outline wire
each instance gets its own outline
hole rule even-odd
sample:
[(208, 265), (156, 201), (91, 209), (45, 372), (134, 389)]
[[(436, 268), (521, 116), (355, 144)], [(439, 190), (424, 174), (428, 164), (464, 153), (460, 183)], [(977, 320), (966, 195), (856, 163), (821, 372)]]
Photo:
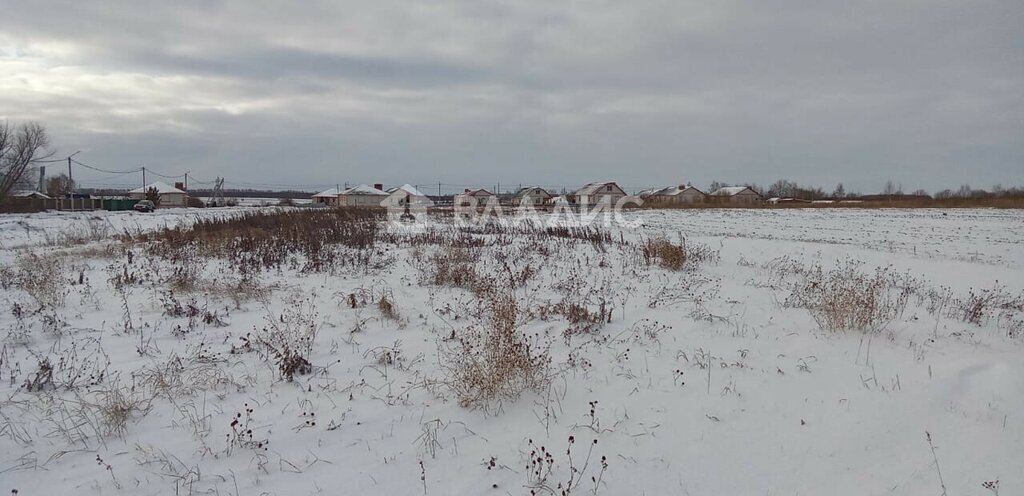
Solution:
[(74, 159), (71, 159), (72, 162), (79, 165), (89, 169), (101, 172), (115, 174), (125, 174), (136, 173), (141, 172), (141, 168), (133, 170), (122, 171), (102, 169), (102, 168), (92, 166), (78, 161)]
[(170, 179), (177, 179), (185, 177), (186, 174), (183, 174), (175, 176), (166, 175), (159, 173), (147, 168), (145, 168), (146, 173), (151, 173), (154, 175), (165, 178)]

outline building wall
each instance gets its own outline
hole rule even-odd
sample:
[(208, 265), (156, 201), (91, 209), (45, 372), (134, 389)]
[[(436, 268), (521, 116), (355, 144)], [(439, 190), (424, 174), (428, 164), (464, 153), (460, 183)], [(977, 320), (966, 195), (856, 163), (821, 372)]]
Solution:
[(748, 205), (761, 204), (761, 197), (755, 193), (750, 191), (745, 191), (727, 198), (728, 202), (734, 204)]
[(694, 190), (686, 190), (678, 194), (672, 195), (653, 195), (649, 197), (649, 200), (659, 204), (674, 205), (689, 204), (704, 203), (706, 195)]
[(624, 193), (615, 191), (611, 192), (601, 192), (590, 195), (579, 195), (578, 204), (591, 206), (601, 204), (607, 204), (613, 206), (621, 199), (626, 196)]
[(682, 192), (678, 195), (675, 195), (681, 203), (700, 203), (704, 201), (706, 195), (700, 192), (690, 189), (692, 190), (686, 190)]
[(341, 205), (345, 206), (360, 207), (380, 207), (382, 202), (388, 197), (381, 195), (340, 195)]
[(160, 194), (160, 207), (183, 207), (187, 206), (187, 195), (179, 193), (166, 193), (164, 194)]
[(460, 194), (455, 196), (455, 206), (472, 206), (481, 207), (485, 206), (492, 201), (497, 202), (497, 198), (492, 195), (474, 195)]
[(548, 195), (538, 194), (528, 194), (516, 199), (515, 204), (519, 206), (541, 206), (549, 203), (552, 197)]

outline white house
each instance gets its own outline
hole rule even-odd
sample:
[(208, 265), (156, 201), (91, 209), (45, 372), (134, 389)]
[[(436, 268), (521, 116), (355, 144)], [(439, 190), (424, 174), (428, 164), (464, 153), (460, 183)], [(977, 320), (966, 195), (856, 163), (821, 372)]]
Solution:
[(378, 184), (377, 187), (365, 185), (359, 185), (341, 192), (338, 196), (338, 201), (340, 206), (358, 207), (382, 207), (381, 202), (385, 200), (388, 196)]
[(763, 196), (747, 186), (731, 186), (720, 188), (709, 195), (719, 202), (732, 205), (760, 205), (763, 201)]
[(129, 191), (129, 197), (133, 199), (142, 200), (147, 199), (147, 194), (150, 189), (155, 189), (159, 198), (158, 207), (185, 207), (188, 203), (188, 196), (187, 192), (159, 181), (157, 181), (140, 188)]
[(589, 206), (601, 204), (614, 205), (626, 195), (625, 191), (614, 182), (594, 182), (586, 185), (573, 193), (572, 197), (575, 204)]
[(313, 204), (331, 206), (337, 206), (340, 193), (342, 193), (336, 188), (332, 188), (316, 194), (312, 196), (312, 200)]
[(30, 190), (21, 190), (12, 192), (9, 196), (13, 198), (41, 199), (51, 199), (51, 197), (45, 194), (38, 191)]
[(524, 187), (514, 194), (512, 202), (514, 206), (525, 207), (533, 207), (550, 205), (553, 195), (541, 187)]
[(403, 186), (386, 189), (388, 196), (381, 201), (381, 206), (391, 209), (394, 208), (404, 208), (408, 205), (411, 210), (421, 210), (433, 205), (433, 202), (422, 192), (413, 186), (405, 183)]
[(705, 201), (707, 195), (698, 189), (690, 185), (679, 185), (666, 188), (649, 190), (640, 193), (640, 197), (645, 201), (658, 204), (671, 205), (700, 204)]
[(482, 207), (491, 203), (492, 202), (497, 203), (497, 196), (485, 189), (478, 189), (474, 190), (466, 189), (463, 193), (455, 196), (454, 203), (456, 207)]

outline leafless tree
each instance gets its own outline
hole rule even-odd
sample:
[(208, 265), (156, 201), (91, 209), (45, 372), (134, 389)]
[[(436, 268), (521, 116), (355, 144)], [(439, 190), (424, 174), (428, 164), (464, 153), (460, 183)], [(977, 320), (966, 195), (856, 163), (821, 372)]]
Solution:
[(897, 184), (890, 180), (886, 182), (881, 194), (889, 196), (901, 196), (904, 194), (903, 191), (902, 184)]
[(46, 194), (52, 197), (62, 197), (66, 194), (74, 192), (75, 186), (74, 181), (65, 174), (61, 173), (60, 175), (49, 177), (46, 181)]
[(7, 122), (3, 122), (0, 126), (0, 203), (4, 203), (15, 188), (23, 185), (30, 180), (35, 164), (52, 156), (53, 152), (48, 150), (49, 140), (45, 127), (35, 122), (24, 123), (18, 126), (13, 126)]
[(156, 187), (150, 186), (146, 191), (146, 199), (153, 202), (154, 206), (160, 206), (161, 197), (159, 191)]

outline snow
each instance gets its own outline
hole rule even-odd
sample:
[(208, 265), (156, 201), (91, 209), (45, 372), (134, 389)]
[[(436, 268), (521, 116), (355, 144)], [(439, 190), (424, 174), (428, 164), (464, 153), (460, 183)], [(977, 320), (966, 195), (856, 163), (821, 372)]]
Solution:
[(315, 197), (337, 197), (341, 192), (336, 188), (332, 188), (328, 189), (313, 196)]
[(342, 195), (364, 195), (387, 196), (389, 193), (377, 189), (371, 186), (365, 185), (357, 185), (342, 192)]
[(691, 186), (682, 185), (684, 186), (677, 185), (664, 188), (655, 188), (642, 191), (636, 195), (641, 197), (648, 196), (673, 196), (678, 195), (688, 190), (692, 190), (702, 194), (698, 189)]
[(11, 192), (10, 196), (14, 198), (35, 198), (50, 199), (51, 197), (45, 194), (35, 190), (19, 190)]
[(726, 187), (722, 187), (709, 194), (712, 196), (733, 196), (749, 189), (748, 187), (744, 186), (730, 186)]
[(137, 188), (128, 192), (131, 194), (143, 194), (148, 192), (150, 188), (155, 188), (159, 194), (187, 194), (186, 192), (175, 187), (159, 181), (155, 181), (143, 187)]
[(26, 214), (0, 214), (0, 250), (58, 244), (69, 238), (77, 239), (96, 236), (107, 237), (128, 232), (146, 232), (165, 227), (188, 227), (197, 219), (241, 214), (252, 209), (242, 207), (224, 207), (220, 208), (167, 208), (151, 213), (141, 213), (133, 211), (54, 211)]
[(423, 193), (413, 186), (409, 184), (401, 185), (403, 186), (388, 189), (386, 192), (390, 194), (399, 191), (403, 191), (415, 197), (416, 196), (424, 197), (428, 195)]
[(608, 185), (614, 185), (618, 188), (617, 184), (613, 181), (601, 181), (595, 182), (588, 183), (574, 193), (574, 195), (580, 196), (591, 195), (601, 192), (602, 188)]
[[(265, 301), (232, 302), (206, 286), (176, 297), (227, 312), (227, 327), (205, 326), (179, 337), (169, 331), (189, 319), (167, 316), (159, 301), (167, 286), (141, 283), (121, 295), (107, 280), (120, 271), (125, 258), (101, 259), (85, 251), (106, 241), (60, 251), (71, 266), (63, 337), (57, 338), (39, 316), (24, 317), (30, 330), (27, 342), (18, 341), (12, 305), (32, 301), (20, 288), (0, 289), (0, 336), (7, 334), (0, 363), (0, 471), (3, 490), (29, 494), (526, 494), (529, 439), (554, 453), (553, 481), (568, 478), (567, 438), (573, 435), (573, 464), (581, 470), (591, 441), (598, 439), (577, 494), (590, 494), (603, 455), (608, 464), (596, 494), (941, 494), (938, 468), (949, 494), (988, 494), (981, 484), (999, 479), (1001, 495), (1024, 493), (1024, 339), (1008, 337), (998, 321), (978, 325), (934, 315), (915, 303), (877, 335), (821, 331), (806, 310), (780, 306), (787, 293), (765, 263), (780, 257), (825, 267), (852, 257), (869, 268), (890, 266), (960, 295), (998, 285), (1014, 295), (1024, 291), (1024, 215), (1015, 210), (961, 209), (750, 209), (646, 210), (624, 213), (626, 224), (606, 227), (617, 241), (659, 236), (707, 244), (722, 258), (686, 273), (636, 267), (614, 243), (604, 253), (586, 244), (563, 248), (554, 242), (535, 285), (522, 288), (522, 303), (552, 299), (552, 284), (581, 273), (583, 282), (615, 294), (612, 320), (594, 335), (562, 340), (565, 321), (532, 319), (521, 326), (526, 335), (552, 335), (551, 354), (558, 374), (549, 391), (526, 394), (489, 412), (460, 407), (443, 387), (438, 351), (450, 331), (468, 326), (473, 298), (462, 289), (420, 285), (412, 251), (429, 247), (379, 246), (380, 256), (395, 257), (395, 263), (380, 271), (343, 270), (333, 274), (303, 274), (287, 267), (261, 275), (261, 284), (274, 290)], [(132, 384), (132, 375), (180, 359), (188, 370), (218, 370), (233, 382), (187, 395), (155, 398), (148, 413), (132, 413), (122, 436), (91, 437), (92, 417), (69, 417), (42, 393), (24, 391), (20, 384), (37, 368), (32, 354), (67, 348), (73, 342), (100, 342), (122, 384)], [(54, 233), (89, 231), (94, 223), (109, 226), (108, 235), (187, 225), (199, 218), (252, 211), (239, 209), (166, 209), (154, 213), (94, 212), (0, 215), (0, 266), (14, 267), (20, 253), (55, 254)], [(312, 360), (316, 373), (287, 382), (254, 353), (230, 355), (230, 347), (286, 312), (313, 302), (320, 328)], [(375, 304), (351, 309), (345, 296), (362, 289), (391, 290), (401, 321), (383, 319)], [(266, 448), (226, 447), (232, 418), (251, 407), (254, 439), (270, 441)], [(654, 295), (667, 288), (695, 288), (702, 304), (679, 298), (654, 301)], [(223, 263), (209, 262), (201, 276), (205, 282), (232, 277)], [(372, 356), (384, 348), (400, 349), (404, 362), (382, 366)], [(123, 330), (125, 302), (137, 330)], [(138, 250), (133, 267), (148, 267), (149, 258)], [(641, 331), (654, 323), (667, 329), (653, 337)], [(427, 228), (444, 229), (448, 220), (437, 220)], [(925, 431), (935, 445), (936, 466)], [(693, 318), (696, 309), (712, 317)], [(77, 285), (79, 271), (89, 284)]]

